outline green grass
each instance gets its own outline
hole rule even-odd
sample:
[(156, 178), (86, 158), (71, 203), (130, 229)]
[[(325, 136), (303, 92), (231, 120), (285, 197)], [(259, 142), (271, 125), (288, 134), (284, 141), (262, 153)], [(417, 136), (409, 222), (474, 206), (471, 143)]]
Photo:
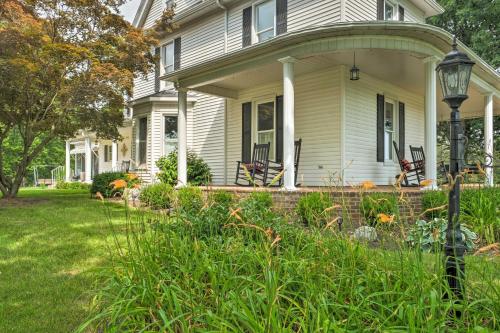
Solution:
[[(90, 199), (88, 191), (68, 190), (29, 189), (21, 191), (19, 199), (9, 203), (0, 201), (0, 332), (72, 332), (88, 316), (90, 300), (92, 296), (89, 290), (93, 288), (96, 281), (96, 269), (106, 264), (109, 251), (108, 245), (112, 240), (111, 231), (102, 202)], [(113, 223), (120, 223), (124, 220), (123, 206), (108, 203)]]

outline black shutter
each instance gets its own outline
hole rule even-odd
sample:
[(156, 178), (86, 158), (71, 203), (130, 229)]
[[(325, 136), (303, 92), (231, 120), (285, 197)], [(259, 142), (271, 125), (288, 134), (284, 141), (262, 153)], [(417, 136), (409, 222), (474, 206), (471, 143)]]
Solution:
[(106, 145), (104, 145), (104, 162), (108, 162), (108, 146)]
[(252, 7), (248, 7), (244, 9), (243, 10), (243, 15), (242, 20), (243, 18), (242, 39), (242, 46), (245, 47), (251, 45), (252, 41)]
[(160, 78), (159, 80), (160, 74), (160, 62), (161, 64), (160, 57), (160, 47), (156, 47), (155, 50), (155, 55), (156, 59), (155, 64), (155, 92), (159, 92), (160, 90)]
[(385, 104), (384, 95), (377, 94), (377, 162), (384, 162), (384, 110)]
[(399, 21), (404, 21), (404, 11), (405, 13), (404, 7), (403, 7), (399, 5), (398, 7), (399, 15)]
[(276, 111), (276, 152), (275, 156), (276, 158), (276, 162), (277, 162), (281, 163), (283, 159), (283, 96), (277, 96), (275, 105)]
[(251, 151), (252, 141), (251, 137), (252, 131), (252, 102), (247, 102), (242, 104), (242, 161), (247, 162), (247, 163), (251, 161)]
[(277, 23), (276, 21), (277, 26), (276, 33), (277, 35), (288, 32), (287, 31), (287, 0), (276, 0), (276, 17)]
[(399, 149), (401, 158), (405, 158), (405, 104), (401, 102), (399, 102)]
[(174, 70), (176, 70), (180, 69), (181, 65), (181, 38), (179, 37), (174, 40)]
[(377, 20), (384, 20), (384, 0), (377, 0)]

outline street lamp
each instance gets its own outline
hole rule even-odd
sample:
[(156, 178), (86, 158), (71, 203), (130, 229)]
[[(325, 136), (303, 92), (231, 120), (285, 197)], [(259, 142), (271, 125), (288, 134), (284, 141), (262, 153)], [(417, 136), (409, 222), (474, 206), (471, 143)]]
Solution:
[(445, 249), (446, 259), (445, 263), (447, 280), (450, 288), (458, 299), (463, 299), (463, 287), (461, 282), (465, 274), (465, 268), (464, 257), (465, 247), (461, 232), (459, 219), (460, 205), (460, 180), (457, 176), (462, 170), (464, 163), (464, 134), (460, 119), (460, 113), (458, 109), (464, 100), (468, 98), (467, 92), (471, 74), (471, 70), (474, 63), (466, 54), (458, 51), (456, 39), (454, 36), (452, 48), (453, 47), (452, 51), (446, 55), (442, 62), (438, 64), (436, 69), (439, 77), (444, 99), (443, 100), (451, 107), (450, 124), (450, 165), (449, 169), (452, 179), (452, 187), (449, 193), (448, 214), (448, 220)]

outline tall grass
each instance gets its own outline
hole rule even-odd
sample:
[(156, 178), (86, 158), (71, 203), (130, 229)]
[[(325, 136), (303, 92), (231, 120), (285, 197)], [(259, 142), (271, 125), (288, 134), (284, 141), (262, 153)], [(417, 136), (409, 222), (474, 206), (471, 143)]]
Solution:
[[(443, 275), (443, 258), (439, 255), (428, 255), (402, 247), (395, 251), (376, 250), (329, 231), (288, 223), (284, 217), (273, 210), (265, 193), (258, 193), (237, 204), (225, 194), (214, 195), (199, 204), (200, 194), (195, 191), (180, 194), (181, 201), (191, 195), (193, 204), (168, 217), (145, 212), (138, 221), (129, 219), (126, 242), (116, 242), (118, 256), (114, 257), (114, 266), (103, 271), (107, 284), (96, 293), (94, 316), (80, 328), (109, 332), (320, 332), (377, 331), (431, 332), (446, 331), (499, 330), (500, 312), (499, 262), (473, 257), (468, 259), (466, 302), (459, 304), (441, 297), (448, 291)], [(459, 319), (449, 316), (457, 306), (464, 315)]]

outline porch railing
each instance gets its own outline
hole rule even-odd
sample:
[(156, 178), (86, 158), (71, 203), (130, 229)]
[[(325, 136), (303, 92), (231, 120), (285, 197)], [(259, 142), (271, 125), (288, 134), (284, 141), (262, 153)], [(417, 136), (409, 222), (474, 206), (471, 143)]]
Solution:
[(56, 186), (57, 182), (62, 181), (64, 180), (65, 176), (65, 166), (59, 166), (51, 170), (51, 184), (52, 186)]

